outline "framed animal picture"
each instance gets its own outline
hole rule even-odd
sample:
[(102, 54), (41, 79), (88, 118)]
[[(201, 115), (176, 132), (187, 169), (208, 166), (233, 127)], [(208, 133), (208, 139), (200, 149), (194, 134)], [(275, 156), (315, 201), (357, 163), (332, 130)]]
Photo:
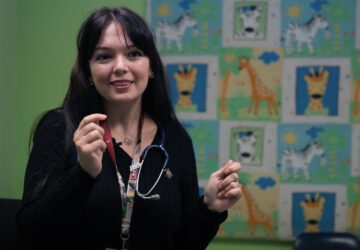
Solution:
[(179, 118), (184, 119), (194, 118), (197, 119), (216, 119), (217, 77), (217, 64), (216, 57), (210, 56), (167, 56), (162, 58), (164, 62), (166, 71), (170, 85), (170, 97), (175, 110)]
[(221, 121), (220, 124), (220, 162), (225, 163), (229, 159), (240, 162), (243, 167), (241, 171), (248, 172), (276, 172), (275, 164), (276, 165), (275, 153), (276, 147), (276, 127), (274, 123), (248, 122), (243, 122)]
[(285, 59), (284, 65), (283, 86), (283, 94), (282, 98), (283, 106), (283, 122), (298, 122), (302, 123), (311, 122), (330, 122), (345, 123), (349, 121), (349, 110), (348, 105), (349, 103), (350, 89), (345, 86), (350, 86), (350, 60), (346, 58), (318, 59), (310, 58), (303, 59)]
[(223, 2), (223, 31), (222, 44), (224, 47), (233, 46), (242, 46), (263, 47), (267, 46), (280, 47), (280, 33), (278, 28), (280, 24), (280, 0), (269, 0), (265, 1), (251, 0), (242, 1), (238, 0), (228, 0)]
[(285, 240), (294, 240), (300, 233), (307, 232), (311, 233), (322, 232), (342, 232), (346, 231), (347, 221), (346, 222), (347, 206), (346, 185), (318, 185), (300, 184), (298, 185), (284, 184), (280, 186), (279, 215), (279, 238)]

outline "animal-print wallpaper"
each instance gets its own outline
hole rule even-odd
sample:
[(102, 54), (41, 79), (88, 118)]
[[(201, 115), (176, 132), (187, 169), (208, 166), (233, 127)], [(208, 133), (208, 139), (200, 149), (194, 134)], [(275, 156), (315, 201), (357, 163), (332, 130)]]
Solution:
[(229, 212), (228, 220), (220, 227), (218, 237), (245, 238), (293, 239), (302, 232), (342, 231), (360, 235), (360, 60), (360, 0), (185, 0), (150, 0), (148, 4), (148, 20), (156, 37), (156, 42), (165, 64), (170, 84), (170, 96), (178, 116), (194, 142), (200, 187), (202, 191), (208, 176), (230, 158), (241, 162), (242, 168), (239, 178), (243, 188), (243, 197)]

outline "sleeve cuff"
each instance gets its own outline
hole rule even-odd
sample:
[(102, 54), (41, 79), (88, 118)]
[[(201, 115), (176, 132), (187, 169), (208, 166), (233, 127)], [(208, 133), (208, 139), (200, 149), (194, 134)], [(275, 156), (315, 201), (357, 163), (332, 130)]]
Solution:
[(220, 212), (213, 211), (209, 209), (208, 208), (204, 202), (204, 196), (201, 196), (198, 203), (198, 208), (201, 215), (209, 220), (213, 221), (214, 223), (219, 224), (225, 221), (228, 215), (228, 211)]

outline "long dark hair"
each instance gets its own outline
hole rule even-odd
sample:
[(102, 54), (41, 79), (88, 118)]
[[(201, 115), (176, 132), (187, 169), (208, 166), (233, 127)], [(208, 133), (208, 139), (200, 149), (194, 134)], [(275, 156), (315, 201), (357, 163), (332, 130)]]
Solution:
[[(76, 61), (71, 71), (70, 84), (61, 107), (54, 109), (64, 114), (66, 127), (65, 134), (65, 141), (62, 159), (66, 161), (73, 148), (73, 135), (81, 120), (86, 116), (93, 113), (104, 113), (103, 99), (97, 91), (95, 87), (90, 84), (90, 79), (91, 75), (90, 71), (89, 62), (93, 55), (96, 46), (101, 36), (104, 27), (111, 22), (117, 22), (121, 25), (125, 35), (129, 38), (136, 47), (143, 51), (150, 61), (150, 68), (154, 74), (154, 78), (150, 79), (146, 89), (143, 94), (142, 99), (142, 105), (143, 111), (156, 121), (165, 124), (169, 122), (178, 122), (168, 96), (168, 83), (163, 64), (156, 48), (153, 35), (150, 29), (144, 20), (134, 12), (126, 8), (120, 7), (111, 9), (107, 7), (103, 7), (94, 11), (83, 23), (79, 31), (77, 39), (77, 47), (78, 53)], [(50, 112), (54, 110), (50, 110), (40, 117), (33, 127), (30, 138), (30, 146), (33, 139), (36, 135), (42, 123)]]

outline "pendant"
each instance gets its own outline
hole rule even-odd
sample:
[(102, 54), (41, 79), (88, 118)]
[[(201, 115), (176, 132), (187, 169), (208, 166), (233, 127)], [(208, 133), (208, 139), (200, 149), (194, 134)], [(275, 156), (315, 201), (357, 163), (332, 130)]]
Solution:
[(130, 138), (126, 137), (125, 137), (123, 142), (127, 145), (128, 145), (128, 146), (132, 144), (132, 140)]
[(169, 179), (171, 179), (173, 175), (169, 168), (168, 167), (165, 171), (166, 173), (166, 177)]

